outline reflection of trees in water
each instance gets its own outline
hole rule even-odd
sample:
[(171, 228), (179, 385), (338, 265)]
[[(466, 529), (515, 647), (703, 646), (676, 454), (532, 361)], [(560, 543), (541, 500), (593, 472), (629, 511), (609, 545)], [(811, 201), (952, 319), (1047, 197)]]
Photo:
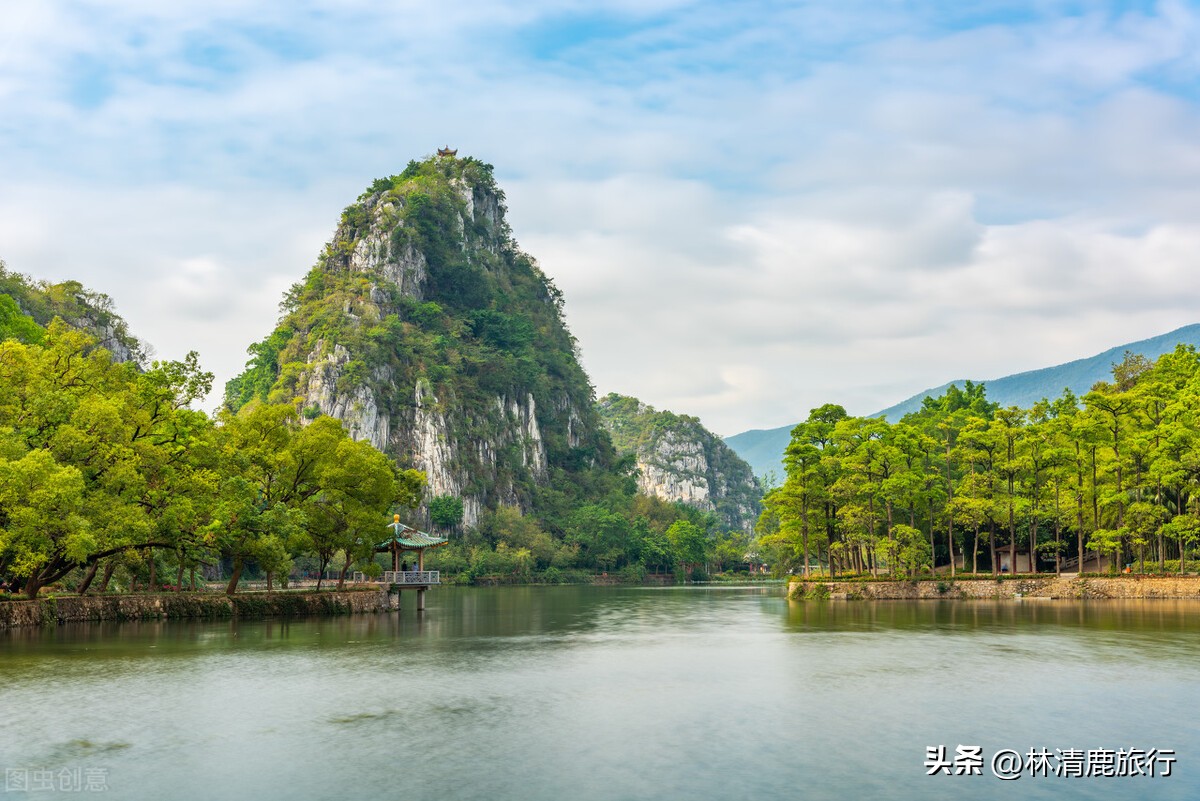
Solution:
[(787, 628), (798, 631), (942, 630), (983, 631), (1028, 630), (1033, 627), (1049, 632), (1061, 628), (1119, 632), (1132, 636), (1153, 632), (1176, 632), (1194, 634), (1200, 632), (1200, 601), (1181, 599), (1145, 600), (1093, 600), (1089, 601), (1025, 599), (1021, 601), (978, 601), (962, 600), (932, 601), (804, 601), (788, 603)]

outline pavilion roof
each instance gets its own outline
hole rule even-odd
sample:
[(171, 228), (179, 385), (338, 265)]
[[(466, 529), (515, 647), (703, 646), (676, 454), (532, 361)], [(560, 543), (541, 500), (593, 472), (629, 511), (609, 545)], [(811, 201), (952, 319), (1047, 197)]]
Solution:
[(377, 551), (382, 551), (390, 549), (393, 543), (398, 544), (402, 550), (420, 550), (431, 547), (436, 547), (447, 544), (448, 540), (416, 529), (401, 523), (400, 527), (389, 526), (391, 533), (389, 537), (375, 546)]

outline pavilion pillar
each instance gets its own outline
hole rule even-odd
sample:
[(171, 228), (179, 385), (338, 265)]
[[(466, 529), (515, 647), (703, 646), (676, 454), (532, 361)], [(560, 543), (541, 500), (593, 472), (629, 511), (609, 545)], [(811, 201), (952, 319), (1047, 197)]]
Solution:
[(420, 548), (422, 549), (417, 550), (417, 569), (420, 573), (424, 571), (423, 558), (425, 548)]
[(421, 612), (425, 611), (425, 588), (419, 588), (417, 591), (417, 611)]
[(392, 543), (391, 549), (393, 558), (392, 561), (392, 567), (393, 571), (400, 571), (400, 549), (397, 543)]

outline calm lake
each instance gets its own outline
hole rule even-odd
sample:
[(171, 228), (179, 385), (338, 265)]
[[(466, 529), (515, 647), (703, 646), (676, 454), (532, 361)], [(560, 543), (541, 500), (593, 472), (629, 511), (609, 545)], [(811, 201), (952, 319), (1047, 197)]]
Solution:
[[(0, 633), (0, 768), (5, 769), (5, 798), (106, 797), (121, 799), (288, 799), (729, 799), (1200, 798), (1200, 602), (787, 602), (779, 585), (762, 588), (436, 588), (422, 617), (410, 606), (397, 614), (285, 622), (105, 624)], [(1094, 750), (1094, 769), (1103, 772), (1107, 756), (1173, 775), (1128, 777), (1028, 775), (1007, 782), (993, 776), (992, 759), (1001, 749)], [(927, 775), (927, 748), (944, 746), (951, 762), (959, 745), (980, 747), (982, 775)], [(1143, 760), (1135, 749), (1161, 751)]]

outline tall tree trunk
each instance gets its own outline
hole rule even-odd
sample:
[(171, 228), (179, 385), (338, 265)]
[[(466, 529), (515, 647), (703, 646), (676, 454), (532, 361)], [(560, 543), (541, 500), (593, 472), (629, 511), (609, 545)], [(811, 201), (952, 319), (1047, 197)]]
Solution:
[(346, 574), (351, 563), (351, 556), (348, 550), (345, 553), (345, 560), (342, 568), (340, 572), (337, 587), (336, 589), (340, 591), (344, 588)]
[[(954, 539), (952, 515), (947, 515), (948, 521), (948, 527), (947, 538), (950, 563), (950, 574), (952, 578), (956, 576), (956, 557), (954, 549)], [(932, 532), (933, 523), (932, 511), (930, 523)], [(964, 560), (964, 569), (965, 567), (965, 558)]]
[[(930, 498), (928, 508), (929, 538), (931, 549), (931, 554), (930, 569), (932, 574), (936, 574), (936, 552), (934, 527), (934, 515), (932, 498)], [(910, 527), (916, 529), (915, 511), (910, 506)], [(951, 550), (951, 571), (953, 575), (953, 555)]]
[(156, 566), (153, 548), (148, 548), (147, 551), (149, 562), (149, 578), (148, 589), (150, 592), (154, 592), (158, 589), (156, 582)]
[(1099, 511), (1097, 477), (1097, 467), (1096, 454), (1097, 448), (1093, 445), (1090, 449), (1090, 457), (1092, 484), (1093, 531), (1100, 530), (1099, 517)]
[[(946, 504), (948, 529), (947, 534), (952, 578), (955, 574), (955, 559), (953, 545), (954, 522), (951, 504), (953, 499), (953, 488), (951, 478), (951, 449), (952, 433), (948, 428), (946, 442), (946, 485), (947, 493)], [(932, 533), (932, 512), (931, 514), (931, 535)], [(965, 554), (964, 556), (964, 570), (965, 568)]]
[(320, 567), (316, 589), (319, 592), (321, 588), (324, 576), (324, 572), (326, 571), (330, 558), (320, 554), (319, 559), (319, 563)]
[(33, 573), (25, 580), (24, 593), (28, 599), (36, 599), (43, 585), (41, 578), (37, 573)]
[(1018, 571), (1016, 559), (1016, 542), (1015, 519), (1011, 493), (1008, 508), (1008, 525), (1010, 536), (1009, 552), (1010, 556), (1010, 560), (1009, 571), (1010, 575), (1016, 575)]
[(180, 554), (178, 563), (175, 583), (174, 588), (177, 593), (182, 591), (183, 578), (185, 570), (185, 566), (183, 556), (184, 555)]
[(1085, 553), (1084, 546), (1084, 522), (1083, 499), (1083, 477), (1081, 473), (1078, 476), (1079, 483), (1076, 506), (1077, 508), (1077, 540), (1078, 556), (1077, 573), (1082, 575), (1084, 568)]
[(998, 566), (996, 557), (995, 536), (995, 522), (990, 520), (989, 521), (989, 541), (991, 556), (991, 569), (993, 576), (998, 575)]
[(100, 594), (107, 592), (109, 583), (117, 565), (115, 556), (109, 558), (106, 563), (99, 590)]
[(91, 563), (85, 575), (83, 580), (77, 589), (78, 595), (82, 596), (86, 594), (96, 575), (99, 567), (99, 560)]
[(226, 594), (231, 595), (235, 594), (244, 566), (244, 562), (241, 556), (234, 557), (232, 573), (226, 589)]
[(1037, 556), (1038, 522), (1037, 517), (1037, 501), (1040, 494), (1040, 489), (1038, 473), (1038, 468), (1035, 461), (1033, 494), (1031, 501), (1029, 536), (1030, 554), (1030, 568), (1032, 573), (1038, 573)]
[(1078, 575), (1083, 573), (1085, 556), (1083, 535), (1084, 531), (1084, 512), (1083, 508), (1084, 494), (1084, 477), (1080, 446), (1077, 438), (1075, 442), (1076, 466), (1076, 511), (1078, 560), (1077, 569)]
[(974, 538), (972, 560), (972, 573), (977, 576), (978, 573), (978, 568), (977, 563), (979, 548), (980, 525), (976, 522), (974, 526)]
[(1055, 493), (1055, 570), (1056, 576), (1061, 576), (1061, 527), (1060, 504), (1060, 487), (1056, 478)]
[[(868, 518), (871, 528), (867, 535), (867, 542), (864, 547), (867, 549), (866, 556), (873, 577), (877, 578), (878, 574), (877, 567), (878, 567), (876, 550), (874, 541), (877, 535), (877, 523), (874, 518), (874, 497), (869, 495), (868, 498)], [(888, 536), (890, 537), (891, 534), (889, 522)]]
[(807, 499), (802, 500), (802, 535), (803, 545), (804, 567), (803, 575), (807, 578), (809, 574), (809, 527), (807, 511)]
[[(1160, 573), (1165, 573), (1165, 564), (1164, 541), (1161, 525), (1159, 527), (1157, 533), (1158, 556)], [(1156, 497), (1155, 502), (1157, 506), (1164, 505), (1162, 501), (1162, 489), (1161, 480), (1156, 482)]]

